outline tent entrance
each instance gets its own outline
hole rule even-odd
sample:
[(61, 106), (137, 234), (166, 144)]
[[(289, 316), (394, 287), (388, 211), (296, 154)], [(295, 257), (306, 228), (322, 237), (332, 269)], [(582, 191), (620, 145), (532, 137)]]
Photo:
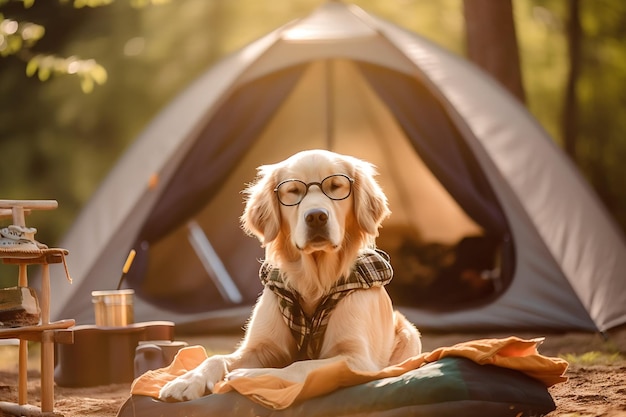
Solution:
[(456, 310), (487, 303), (501, 294), (510, 283), (514, 268), (514, 253), (509, 226), (502, 209), (484, 173), (469, 146), (438, 97), (424, 84), (418, 83), (417, 78), (375, 65), (360, 62), (358, 68), (371, 89), (371, 96), (377, 98), (380, 107), (376, 113), (387, 119), (384, 129), (378, 129), (386, 146), (378, 153), (382, 156), (377, 163), (382, 177), (392, 179), (385, 189), (394, 213), (382, 230), (377, 244), (391, 254), (395, 273), (389, 291), (396, 304), (436, 310)]
[[(390, 202), (392, 216), (385, 222), (377, 245), (390, 254), (395, 273), (388, 290), (397, 305), (449, 310), (487, 302), (502, 292), (510, 280), (513, 264), (507, 223), (486, 178), (465, 141), (436, 97), (413, 77), (375, 65), (346, 59), (314, 61), (282, 70), (280, 74), (272, 73), (241, 86), (220, 108), (226, 119), (218, 117), (204, 130), (170, 182), (161, 201), (147, 221), (141, 234), (148, 248), (145, 274), (133, 282), (139, 296), (170, 310), (196, 312), (225, 308), (237, 304), (220, 294), (219, 287), (189, 244), (187, 227), (190, 218), (206, 235), (245, 303), (253, 303), (261, 289), (257, 274), (262, 252), (257, 241), (244, 235), (239, 228), (239, 216), (244, 208), (240, 191), (254, 177), (256, 166), (277, 162), (303, 149), (323, 148), (361, 158), (377, 165), (378, 179)], [(171, 286), (163, 288), (163, 273), (172, 276)], [(170, 258), (178, 260), (173, 267)]]

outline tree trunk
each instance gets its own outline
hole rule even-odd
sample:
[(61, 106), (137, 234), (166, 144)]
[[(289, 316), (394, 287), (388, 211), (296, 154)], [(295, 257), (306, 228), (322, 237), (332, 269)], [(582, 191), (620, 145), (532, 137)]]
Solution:
[(577, 160), (576, 147), (577, 125), (577, 99), (576, 86), (580, 73), (581, 51), (581, 28), (579, 10), (579, 0), (569, 0), (569, 19), (567, 25), (567, 33), (569, 66), (569, 70), (565, 92), (562, 120), (562, 131), (564, 147), (567, 154), (575, 161)]
[(518, 46), (516, 34), (511, 0), (464, 0), (464, 10), (466, 29), (467, 52), (468, 58), (493, 76), (508, 90), (523, 103), (525, 103), (525, 94), (522, 81)]

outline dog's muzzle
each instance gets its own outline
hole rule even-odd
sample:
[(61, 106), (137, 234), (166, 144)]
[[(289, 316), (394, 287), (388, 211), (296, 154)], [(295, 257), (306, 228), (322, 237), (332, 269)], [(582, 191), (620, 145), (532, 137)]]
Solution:
[(329, 239), (327, 226), (329, 218), (329, 211), (322, 208), (313, 208), (304, 213), (304, 218), (307, 228), (307, 236), (309, 242), (326, 241)]
[(312, 209), (306, 212), (304, 216), (305, 217), (305, 221), (309, 229), (318, 229), (325, 228), (329, 217), (329, 213), (326, 209), (316, 208), (317, 209)]

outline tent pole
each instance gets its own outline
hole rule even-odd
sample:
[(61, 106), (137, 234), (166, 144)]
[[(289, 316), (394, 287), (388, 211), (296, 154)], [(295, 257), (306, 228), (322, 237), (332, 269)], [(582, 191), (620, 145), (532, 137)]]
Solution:
[(188, 238), (191, 245), (209, 276), (213, 281), (218, 290), (224, 299), (234, 304), (239, 304), (243, 301), (243, 297), (236, 284), (231, 277), (212, 246), (206, 235), (198, 223), (194, 220), (190, 220), (187, 224), (188, 230)]

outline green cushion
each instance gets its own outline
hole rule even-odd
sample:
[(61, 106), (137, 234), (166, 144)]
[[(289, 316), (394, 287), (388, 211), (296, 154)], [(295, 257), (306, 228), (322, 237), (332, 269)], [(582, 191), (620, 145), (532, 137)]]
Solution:
[(467, 359), (448, 357), (396, 377), (383, 379), (338, 390), (327, 395), (296, 404), (284, 410), (274, 410), (268, 409), (236, 393), (209, 395), (193, 401), (168, 403), (142, 396), (131, 396), (118, 412), (118, 417), (149, 417), (161, 415), (171, 417), (210, 417), (237, 416), (308, 417), (364, 415), (375, 417), (413, 416), (444, 417), (474, 417), (514, 417), (542, 415), (554, 410), (555, 404), (547, 389), (542, 383), (516, 371), (488, 365), (479, 365)]

